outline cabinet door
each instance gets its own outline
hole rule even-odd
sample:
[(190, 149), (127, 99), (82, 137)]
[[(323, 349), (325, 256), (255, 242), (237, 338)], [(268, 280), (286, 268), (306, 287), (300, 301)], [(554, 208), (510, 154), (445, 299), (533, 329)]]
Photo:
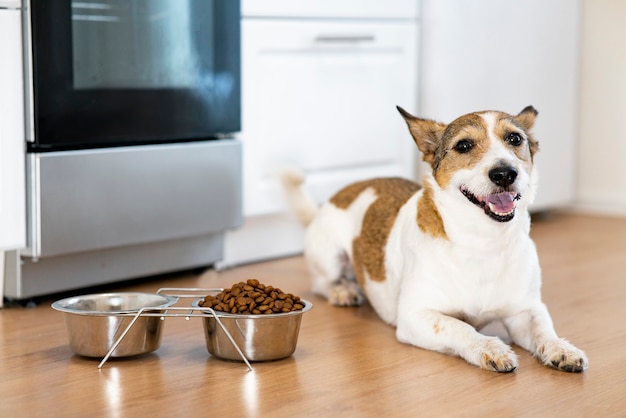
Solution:
[(0, 59), (2, 63), (0, 67), (0, 242), (0, 251), (8, 249), (17, 249), (25, 246), (25, 229), (24, 134), (23, 83), (22, 61), (21, 18), (19, 10), (0, 10)]
[(275, 168), (283, 164), (292, 164), (306, 171), (308, 186), (320, 201), (348, 182), (374, 176), (397, 175), (412, 177), (415, 147), (395, 106), (400, 105), (411, 111), (415, 111), (417, 88), (417, 23), (410, 20), (385, 22), (333, 21), (294, 21), (263, 19), (244, 19), (242, 26), (243, 74), (243, 118), (245, 215), (254, 215), (281, 210), (282, 193), (276, 180)]

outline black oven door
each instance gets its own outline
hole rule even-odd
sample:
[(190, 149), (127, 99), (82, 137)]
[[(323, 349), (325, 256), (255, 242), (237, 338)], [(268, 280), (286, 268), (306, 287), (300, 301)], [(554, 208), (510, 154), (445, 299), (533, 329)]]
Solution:
[(38, 152), (209, 139), (240, 130), (240, 5), (236, 0), (31, 0), (33, 111), (33, 138), (29, 138), (29, 151)]

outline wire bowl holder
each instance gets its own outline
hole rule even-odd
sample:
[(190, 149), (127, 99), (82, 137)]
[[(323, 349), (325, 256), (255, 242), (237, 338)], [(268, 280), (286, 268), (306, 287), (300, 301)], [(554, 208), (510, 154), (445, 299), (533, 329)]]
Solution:
[[(162, 320), (171, 317), (183, 317), (187, 319), (194, 317), (213, 317), (250, 371), (254, 370), (249, 361), (244, 354), (222, 322), (219, 315), (211, 308), (206, 308), (198, 306), (170, 306), (166, 307), (143, 307), (136, 312), (122, 313), (116, 313), (115, 316), (133, 317), (129, 323), (112, 345), (104, 357), (98, 365), (98, 369), (101, 369), (140, 317), (158, 317)], [(160, 295), (166, 295), (175, 298), (177, 304), (181, 299), (192, 298), (198, 298), (200, 293), (204, 295), (211, 293), (218, 293), (224, 289), (219, 288), (161, 288), (156, 293)], [(169, 292), (178, 292), (176, 295)]]

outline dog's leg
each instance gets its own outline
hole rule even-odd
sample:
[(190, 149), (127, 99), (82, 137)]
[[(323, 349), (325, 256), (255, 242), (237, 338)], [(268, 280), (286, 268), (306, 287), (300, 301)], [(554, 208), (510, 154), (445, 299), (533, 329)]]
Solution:
[(514, 342), (521, 347), (529, 351), (544, 364), (568, 372), (582, 372), (588, 367), (588, 360), (584, 352), (564, 339), (558, 337), (554, 329), (552, 320), (545, 305), (541, 303), (534, 308), (504, 319), (504, 323), (508, 330)]
[(356, 280), (351, 261), (347, 253), (343, 252), (340, 255), (341, 273), (340, 277), (332, 283), (330, 291), (329, 300), (330, 303), (336, 306), (357, 306), (362, 304), (365, 299), (364, 293)]
[(511, 372), (518, 366), (517, 357), (510, 347), (497, 337), (491, 337), (480, 334), (473, 326), (459, 319), (431, 310), (423, 310), (411, 315), (398, 317), (397, 337), (400, 341), (427, 349), (460, 356), (468, 362), (486, 370), (500, 372)]
[(312, 257), (308, 258), (309, 262), (309, 269), (312, 280), (312, 290), (317, 294), (326, 298), (331, 305), (340, 306), (357, 306), (363, 303), (365, 299), (364, 295), (354, 276), (349, 258), (346, 253), (338, 251), (338, 255), (320, 258), (318, 253), (318, 257), (313, 261)]
[(337, 306), (357, 306), (363, 303), (365, 298), (361, 289), (357, 282), (345, 277), (341, 277), (340, 279), (332, 283), (328, 300), (330, 304)]

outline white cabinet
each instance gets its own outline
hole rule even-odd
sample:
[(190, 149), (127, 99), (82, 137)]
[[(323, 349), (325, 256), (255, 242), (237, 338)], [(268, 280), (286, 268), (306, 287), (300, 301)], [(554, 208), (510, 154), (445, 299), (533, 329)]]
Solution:
[(244, 0), (242, 7), (242, 126), (244, 197), (244, 226), (239, 230), (228, 234), (226, 238), (224, 266), (299, 252), (302, 248), (302, 228), (288, 210), (277, 174), (280, 166), (293, 165), (305, 170), (308, 188), (318, 202), (325, 200), (343, 186), (354, 181), (377, 176), (415, 177), (416, 148), (395, 106), (399, 105), (415, 113), (417, 104), (418, 56), (419, 37), (417, 11), (419, 2), (411, 0), (394, 0), (381, 7), (382, 2), (328, 1), (307, 1), (297, 2)]
[(529, 0), (522, 2), (494, 0), (423, 0), (423, 22), (420, 114), (445, 122), (470, 111), (493, 109), (516, 113), (531, 104), (540, 112), (534, 131), (541, 147), (536, 159), (539, 175), (539, 188), (533, 210), (542, 210), (571, 204), (575, 193), (575, 160), (577, 133), (580, 1), (576, 0)]
[(24, 134), (23, 83), (21, 27), (21, 15), (19, 10), (13, 9), (0, 9), (0, 163), (0, 256), (3, 250), (20, 248), (25, 246), (25, 227)]

